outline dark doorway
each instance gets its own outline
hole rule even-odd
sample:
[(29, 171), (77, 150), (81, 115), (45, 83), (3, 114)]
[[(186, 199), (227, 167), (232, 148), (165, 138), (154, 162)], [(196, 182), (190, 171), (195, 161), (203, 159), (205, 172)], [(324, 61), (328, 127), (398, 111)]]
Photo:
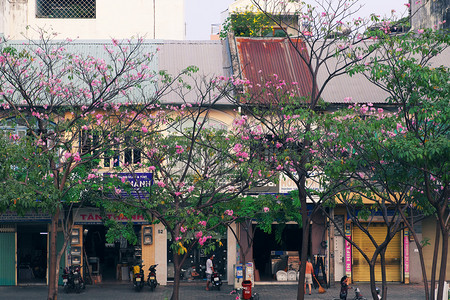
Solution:
[[(88, 261), (91, 275), (100, 275), (102, 281), (126, 280), (122, 276), (122, 266), (131, 266), (131, 264), (142, 257), (136, 257), (136, 246), (129, 244), (125, 238), (119, 240), (109, 244), (106, 239), (107, 228), (102, 225), (85, 225), (83, 229), (84, 240), (83, 245), (84, 245), (85, 257)], [(139, 236), (139, 230), (140, 226), (135, 226), (136, 235)]]
[(46, 224), (32, 224), (28, 225), (19, 225), (17, 228), (17, 269), (18, 267), (17, 274), (18, 284), (46, 284), (47, 262), (47, 241), (48, 233)]
[[(300, 256), (302, 243), (302, 231), (297, 224), (288, 224), (284, 226), (274, 224), (272, 227), (272, 232), (268, 234), (256, 227), (253, 244), (253, 256), (255, 264), (255, 268), (258, 270), (261, 281), (275, 280), (275, 275), (278, 270), (285, 270), (294, 269), (298, 266), (292, 264), (292, 262), (297, 260), (296, 256)], [(277, 243), (276, 236), (276, 230), (281, 230), (281, 240)]]

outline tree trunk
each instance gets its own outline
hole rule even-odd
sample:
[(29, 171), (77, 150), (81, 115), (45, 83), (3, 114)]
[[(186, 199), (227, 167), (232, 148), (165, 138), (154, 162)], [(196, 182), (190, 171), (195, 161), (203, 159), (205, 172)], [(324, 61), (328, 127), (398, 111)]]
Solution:
[(408, 220), (401, 209), (400, 212), (401, 216), (408, 228), (410, 232), (413, 236), (414, 240), (415, 243), (419, 253), (419, 257), (422, 273), (425, 295), (425, 300), (429, 300), (430, 299), (428, 282), (423, 253), (423, 247), (418, 239), (417, 235), (414, 229), (414, 219), (413, 210), (414, 209), (410, 208), (411, 222), (408, 221)]
[(172, 293), (171, 300), (177, 300), (179, 299), (180, 279), (181, 269), (181, 265), (180, 256), (176, 253), (174, 253), (174, 280), (173, 289)]
[(370, 281), (370, 287), (373, 299), (377, 299), (376, 296), (375, 274), (376, 258), (377, 257), (373, 257), (371, 262), (369, 263)]
[(440, 223), (440, 230), (442, 233), (442, 243), (441, 256), (441, 260), (439, 278), (437, 297), (438, 300), (443, 299), (443, 294), (444, 284), (446, 276), (447, 259), (448, 255), (448, 237), (449, 233), (446, 229), (444, 223)]
[(436, 219), (436, 226), (435, 231), (436, 229), (435, 236), (435, 243), (434, 247), (433, 260), (431, 274), (431, 280), (430, 295), (430, 299), (435, 299), (436, 277), (436, 270), (437, 266), (438, 254), (440, 239), (440, 224), (438, 219)]
[(49, 260), (48, 277), (48, 300), (57, 300), (58, 289), (57, 280), (58, 282), (57, 273), (57, 255), (58, 257), (57, 248), (57, 230), (59, 217), (60, 213), (60, 209), (58, 207), (55, 213), (52, 218), (51, 225), (50, 234)]
[(416, 246), (419, 252), (420, 265), (421, 265), (423, 281), (424, 285), (425, 296), (425, 300), (429, 300), (430, 299), (428, 282), (427, 277), (426, 268), (424, 260), (423, 251), (422, 245), (420, 243), (417, 238), (417, 236), (414, 231), (410, 231), (413, 232), (413, 236), (415, 241)]
[[(305, 296), (305, 275), (308, 250), (310, 218), (308, 216), (306, 197), (305, 185), (300, 183), (299, 192), (299, 198), (301, 204), (302, 226), (302, 239), (301, 260), (299, 274), (298, 289), (297, 300), (303, 300)], [(302, 180), (304, 184), (304, 179)]]
[[(381, 293), (382, 299), (387, 299), (387, 293), (386, 274), (386, 263), (385, 256), (386, 248), (385, 248), (380, 252), (381, 264), (382, 282), (382, 289), (381, 287), (382, 295)], [(372, 296), (375, 298), (373, 299), (377, 299), (378, 295), (377, 297), (376, 289), (375, 291), (372, 291)]]

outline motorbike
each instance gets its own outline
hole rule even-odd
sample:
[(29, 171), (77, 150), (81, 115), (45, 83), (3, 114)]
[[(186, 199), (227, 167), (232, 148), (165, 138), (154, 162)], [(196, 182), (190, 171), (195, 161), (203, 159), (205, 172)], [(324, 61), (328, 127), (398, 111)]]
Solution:
[(140, 263), (133, 265), (132, 272), (133, 285), (134, 287), (136, 292), (140, 292), (144, 286), (145, 280), (143, 268), (142, 269), (143, 265)]
[(151, 290), (151, 291), (155, 291), (154, 290), (158, 284), (156, 277), (156, 268), (157, 264), (153, 265), (152, 264), (149, 268), (149, 272), (147, 280), (147, 284), (148, 284)]
[(222, 281), (218, 272), (213, 272), (211, 276), (211, 282), (212, 288), (216, 288), (220, 291), (222, 283)]
[(62, 277), (63, 279), (63, 288), (65, 293), (69, 293), (71, 291), (75, 291), (76, 293), (80, 293), (82, 289), (85, 289), (85, 284), (83, 279), (81, 275), (81, 266), (77, 265), (73, 265), (63, 269)]

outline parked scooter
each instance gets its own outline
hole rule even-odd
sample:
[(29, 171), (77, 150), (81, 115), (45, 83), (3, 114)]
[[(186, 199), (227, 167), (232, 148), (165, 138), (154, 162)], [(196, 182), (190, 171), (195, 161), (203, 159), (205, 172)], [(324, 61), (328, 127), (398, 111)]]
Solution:
[(140, 292), (144, 286), (145, 280), (143, 268), (142, 269), (143, 265), (140, 263), (133, 265), (132, 272), (133, 285), (134, 287), (136, 292)]
[(220, 291), (222, 283), (222, 281), (218, 272), (213, 272), (211, 276), (211, 282), (212, 288), (216, 288)]
[(85, 284), (83, 279), (81, 275), (81, 266), (77, 265), (73, 265), (63, 269), (63, 275), (62, 273), (63, 283), (63, 288), (65, 293), (69, 293), (71, 291), (75, 291), (76, 293), (80, 293), (82, 289), (85, 289)]
[(151, 291), (155, 291), (154, 290), (158, 284), (156, 277), (156, 268), (157, 264), (153, 265), (152, 264), (149, 268), (149, 272), (147, 280), (147, 283), (150, 287)]

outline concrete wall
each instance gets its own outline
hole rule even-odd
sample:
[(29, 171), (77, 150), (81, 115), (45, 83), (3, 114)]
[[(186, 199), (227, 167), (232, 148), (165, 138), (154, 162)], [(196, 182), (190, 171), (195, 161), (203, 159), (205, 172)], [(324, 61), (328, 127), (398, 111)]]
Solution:
[(67, 19), (45, 18), (36, 18), (36, 0), (14, 0), (12, 1), (2, 1), (2, 6), (0, 31), (12, 39), (23, 39), (23, 34), (31, 38), (38, 38), (35, 28), (44, 28), (48, 31), (59, 33), (59, 38), (100, 39), (107, 39), (114, 38), (121, 39), (139, 36), (144, 36), (149, 39), (185, 39), (184, 0), (156, 0), (152, 1), (138, 0), (121, 1), (117, 0), (96, 0), (96, 19)]
[[(430, 245), (424, 246), (423, 251), (428, 280), (432, 279), (431, 278), (431, 271), (433, 260), (433, 256), (435, 241), (435, 227), (436, 223), (432, 217), (422, 221), (422, 240), (428, 239)], [(420, 265), (415, 266), (411, 264), (411, 274), (415, 272), (420, 274), (417, 275), (421, 277), (421, 270)], [(446, 276), (445, 280), (450, 280), (450, 255), (448, 255), (447, 260), (447, 269)], [(441, 251), (441, 247), (439, 247), (439, 252), (437, 268), (437, 279), (439, 275), (440, 262), (439, 264), (441, 254), (440, 256)], [(442, 246), (442, 241), (441, 241), (439, 246)]]
[(157, 270), (157, 281), (162, 285), (167, 285), (167, 231), (163, 225), (160, 223), (154, 225), (154, 233), (155, 255), (155, 261), (158, 265)]
[[(450, 28), (450, 0), (435, 0), (433, 1), (410, 1), (411, 7), (411, 21), (412, 29), (414, 30), (422, 28), (433, 28), (433, 26), (437, 26), (437, 28)], [(439, 23), (445, 20), (446, 20), (446, 23), (440, 25)]]
[[(234, 266), (238, 263), (237, 260), (238, 254), (237, 241), (230, 228), (228, 228), (227, 231), (227, 280), (229, 285), (232, 285), (234, 282)], [(231, 226), (236, 233), (237, 227), (236, 222), (235, 224), (234, 222)]]

